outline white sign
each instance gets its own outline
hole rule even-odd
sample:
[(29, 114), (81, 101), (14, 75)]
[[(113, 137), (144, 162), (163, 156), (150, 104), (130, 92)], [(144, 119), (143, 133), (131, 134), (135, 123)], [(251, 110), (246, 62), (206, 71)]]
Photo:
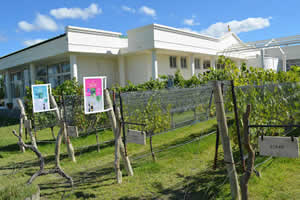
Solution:
[(259, 142), (260, 155), (266, 156), (283, 157), (294, 158), (298, 158), (299, 156), (299, 142), (297, 137), (294, 137), (294, 138), (293, 142), (291, 137), (266, 136), (263, 136), (263, 138), (259, 137)]
[(127, 142), (129, 143), (133, 143), (137, 144), (146, 145), (146, 135), (145, 133), (141, 131), (128, 129), (127, 136)]
[(106, 87), (106, 77), (102, 77), (98, 76), (100, 77), (85, 77), (83, 78), (84, 92), (84, 108), (85, 114), (90, 114), (95, 113), (104, 112), (104, 91), (103, 91)]
[(33, 113), (42, 112), (50, 111), (50, 107), (49, 90), (50, 87), (50, 94), (51, 92), (51, 84), (42, 84), (38, 85), (32, 85), (32, 93), (33, 109)]

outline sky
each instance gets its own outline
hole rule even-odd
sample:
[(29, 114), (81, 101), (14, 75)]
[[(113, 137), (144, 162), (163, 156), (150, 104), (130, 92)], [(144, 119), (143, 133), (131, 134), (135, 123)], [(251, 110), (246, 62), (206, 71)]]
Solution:
[(232, 31), (236, 33), (245, 42), (300, 34), (300, 14), (299, 9), (300, 5), (300, 1), (294, 0), (241, 0), (237, 1), (231, 0), (211, 0), (207, 1), (195, 0), (81, 0), (12, 0), (6, 1), (2, 0), (0, 10), (0, 57), (42, 41), (64, 33), (64, 29), (68, 25), (99, 29), (123, 33), (125, 35), (128, 30), (149, 24), (156, 23), (212, 36), (219, 37), (228, 31), (227, 26), (229, 25)]

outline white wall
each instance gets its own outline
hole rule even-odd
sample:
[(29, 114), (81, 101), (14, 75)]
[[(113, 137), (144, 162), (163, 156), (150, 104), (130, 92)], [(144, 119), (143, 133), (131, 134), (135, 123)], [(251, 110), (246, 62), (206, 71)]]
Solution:
[(154, 39), (153, 32), (153, 27), (152, 25), (148, 25), (148, 26), (143, 27), (131, 30), (130, 30), (127, 32), (128, 36), (128, 52), (132, 52), (139, 51), (143, 50), (150, 49), (154, 48), (154, 42), (153, 44)]
[(10, 56), (0, 59), (0, 70), (3, 70), (12, 67), (39, 60), (62, 54), (67, 52), (67, 40), (66, 36), (64, 36), (59, 38), (37, 46), (20, 52)]
[(111, 88), (112, 84), (117, 83), (119, 82), (118, 69), (117, 61), (117, 57), (110, 58), (102, 57), (104, 56), (87, 55), (83, 55), (77, 54), (78, 79), (79, 83), (83, 85), (83, 77), (86, 76), (107, 76), (107, 86)]
[(144, 53), (146, 54), (130, 55), (125, 57), (125, 61), (126, 65), (125, 70), (125, 76), (126, 82), (127, 84), (127, 80), (130, 80), (133, 84), (137, 84), (142, 83), (149, 80), (152, 76), (152, 69), (151, 54), (148, 54)]
[(184, 32), (185, 31), (166, 31), (169, 29), (154, 29), (154, 44), (155, 48), (164, 49), (174, 50), (186, 52), (202, 53), (215, 55), (219, 50), (218, 47), (218, 40), (216, 39), (211, 39), (208, 37), (200, 36), (196, 34)]

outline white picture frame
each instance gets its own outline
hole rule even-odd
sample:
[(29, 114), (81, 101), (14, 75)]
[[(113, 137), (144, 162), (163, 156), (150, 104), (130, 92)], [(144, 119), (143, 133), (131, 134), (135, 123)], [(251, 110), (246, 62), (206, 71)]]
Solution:
[[(105, 76), (94, 76), (90, 77), (83, 77), (83, 85), (84, 105), (84, 113), (87, 114), (92, 114), (104, 112), (106, 111), (104, 108), (104, 90), (106, 89), (107, 83), (106, 85), (107, 77)], [(101, 84), (101, 86), (97, 85), (95, 86), (96, 88), (90, 88), (88, 81), (90, 80), (95, 82), (95, 84), (100, 83), (95, 80), (100, 80)], [(102, 94), (97, 95), (97, 91), (97, 87), (99, 87), (98, 89), (100, 89), (98, 92)], [(95, 89), (95, 91), (88, 91), (88, 89)], [(91, 94), (92, 92), (93, 94), (93, 95)]]
[[(33, 85), (31, 86), (32, 96), (33, 109), (33, 113), (37, 113), (51, 111), (50, 106), (50, 95), (48, 94), (51, 94), (51, 84), (39, 84), (37, 85)], [(40, 91), (43, 92), (39, 94), (40, 98), (36, 98), (38, 95), (36, 89), (36, 88), (40, 88)]]

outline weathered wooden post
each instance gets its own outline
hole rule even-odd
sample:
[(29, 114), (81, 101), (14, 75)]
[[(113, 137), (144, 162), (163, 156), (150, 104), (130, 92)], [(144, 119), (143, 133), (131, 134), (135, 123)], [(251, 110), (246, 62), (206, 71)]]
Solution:
[(97, 152), (100, 152), (100, 147), (99, 138), (99, 134), (96, 130), (96, 136), (97, 148)]
[(120, 143), (121, 137), (119, 129), (120, 129), (118, 125), (117, 127), (117, 122), (115, 114), (113, 108), (112, 110), (113, 106), (108, 90), (105, 90), (105, 101), (110, 109), (107, 113), (110, 119), (111, 124), (115, 139), (115, 161), (114, 163), (116, 175), (117, 181), (119, 184), (122, 183), (122, 173), (120, 169)]
[(237, 199), (239, 200), (241, 198), (240, 193), (237, 174), (233, 158), (232, 150), (230, 142), (230, 139), (228, 135), (228, 130), (226, 118), (224, 105), (222, 92), (220, 82), (216, 81), (214, 81), (214, 92), (213, 90), (214, 95), (218, 125), (219, 130), (221, 138), (224, 154), (224, 159), (228, 174), (231, 188), (231, 194), (233, 199)]
[[(71, 158), (73, 162), (77, 162), (76, 161), (74, 150), (72, 144), (68, 135), (67, 134), (66, 124), (62, 116), (63, 116), (61, 112), (60, 112), (56, 102), (53, 96), (51, 94), (50, 96), (50, 101), (55, 108), (56, 108), (55, 112), (58, 119), (60, 123), (60, 127), (59, 134), (58, 132), (57, 138), (61, 137), (65, 137), (66, 141), (67, 148), (69, 157)], [(58, 139), (56, 141), (56, 143), (58, 142)], [(60, 149), (60, 144), (59, 147)]]
[[(120, 149), (121, 155), (125, 165), (125, 167), (129, 176), (133, 176), (134, 175), (133, 171), (128, 155), (126, 155), (125, 151), (125, 147), (123, 146), (125, 146), (121, 138), (121, 137), (119, 137), (120, 141)], [(119, 127), (119, 134), (120, 136), (122, 135), (121, 133), (122, 129), (121, 126), (121, 115), (120, 110), (117, 106), (116, 108), (116, 115), (117, 119), (116, 117)]]
[[(30, 132), (32, 131), (31, 127), (31, 123), (28, 121), (27, 120), (26, 111), (25, 113), (25, 108), (21, 99), (18, 98), (17, 101), (17, 103), (19, 107), (21, 112), (20, 127), (20, 133), (22, 138), (23, 125), (25, 122), (28, 126), (24, 127)], [(34, 145), (37, 149), (36, 139), (31, 133), (30, 136), (33, 147)], [(22, 120), (22, 125), (21, 123)]]
[(242, 200), (248, 200), (248, 182), (254, 169), (255, 153), (251, 145), (250, 141), (249, 124), (249, 118), (251, 110), (251, 106), (247, 104), (247, 108), (246, 112), (243, 117), (244, 131), (244, 145), (248, 152), (247, 168), (244, 173), (244, 174), (241, 178), (241, 188)]

